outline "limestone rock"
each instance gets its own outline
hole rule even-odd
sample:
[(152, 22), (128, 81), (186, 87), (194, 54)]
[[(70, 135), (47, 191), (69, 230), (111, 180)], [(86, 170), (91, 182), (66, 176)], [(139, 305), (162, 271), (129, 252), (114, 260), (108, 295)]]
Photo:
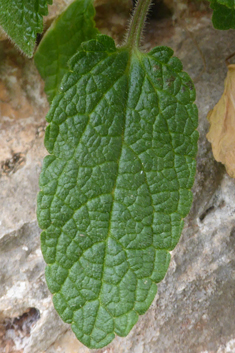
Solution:
[[(158, 295), (148, 312), (140, 318), (138, 323), (126, 338), (117, 337), (109, 346), (95, 352), (100, 353), (222, 353), (235, 352), (235, 182), (213, 158), (210, 145), (205, 136), (208, 130), (207, 113), (215, 104), (222, 94), (226, 68), (224, 60), (235, 48), (234, 31), (220, 32), (213, 29), (208, 14), (188, 17), (187, 26), (173, 25), (171, 21), (153, 22), (146, 28), (145, 50), (160, 44), (173, 47), (175, 54), (183, 61), (184, 69), (196, 80), (197, 100), (199, 111), (199, 129), (200, 135), (196, 181), (194, 187), (194, 201), (192, 209), (185, 222), (185, 227), (180, 242), (172, 254), (172, 259), (169, 270), (165, 278), (159, 285)], [(0, 353), (87, 353), (92, 352), (76, 340), (68, 325), (64, 324), (54, 310), (50, 294), (45, 283), (44, 272), (45, 264), (41, 254), (39, 240), (40, 231), (36, 222), (35, 208), (38, 189), (38, 181), (42, 160), (46, 153), (43, 143), (45, 125), (45, 116), (48, 106), (43, 90), (43, 84), (32, 61), (22, 56), (7, 42), (0, 42), (0, 253)], [(119, 17), (121, 22), (126, 17)]]

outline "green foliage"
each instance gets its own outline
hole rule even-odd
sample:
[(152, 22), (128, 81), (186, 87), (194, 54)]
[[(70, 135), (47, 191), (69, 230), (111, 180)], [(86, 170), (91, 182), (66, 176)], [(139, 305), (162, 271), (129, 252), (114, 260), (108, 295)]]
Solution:
[(219, 4), (227, 6), (229, 8), (234, 8), (235, 4), (235, 0), (217, 0), (217, 1)]
[(97, 35), (98, 31), (95, 27), (95, 24), (93, 19), (95, 12), (93, 4), (93, 0), (77, 0), (72, 3), (54, 22), (42, 40), (36, 52), (34, 59), (41, 76), (45, 81), (45, 91), (47, 94), (49, 102), (51, 103), (60, 86), (63, 75), (68, 72), (67, 62), (78, 50), (82, 42), (93, 38)]
[(35, 45), (37, 33), (41, 33), (43, 30), (43, 16), (47, 15), (48, 11), (48, 4), (52, 4), (52, 0), (0, 0), (0, 24), (6, 32), (20, 49), (24, 52), (27, 56), (32, 57)]
[(79, 51), (69, 62), (69, 71), (62, 80), (61, 91), (54, 99), (47, 117), (49, 124), (46, 131), (45, 145), (50, 155), (45, 158), (40, 179), (37, 213), (39, 224), (42, 229), (41, 240), (43, 256), (48, 265), (46, 269), (47, 284), (52, 293), (55, 307), (62, 319), (71, 325), (78, 339), (90, 348), (100, 348), (112, 341), (115, 335), (126, 336), (142, 314), (146, 312), (153, 300), (157, 291), (156, 283), (162, 280), (167, 270), (170, 259), (169, 252), (177, 245), (183, 226), (183, 219), (189, 211), (192, 200), (191, 188), (194, 180), (198, 133), (194, 130), (197, 126), (197, 107), (193, 104), (195, 93), (192, 81), (182, 69), (181, 63), (168, 47), (157, 47), (147, 54), (127, 48), (116, 49), (113, 39), (99, 34), (96, 39), (83, 43)]
[(212, 19), (213, 24), (216, 29), (225, 30), (232, 29), (230, 28), (235, 29), (235, 1), (233, 0), (212, 0), (210, 5), (213, 10), (214, 10), (213, 14)]
[[(42, 252), (47, 265), (46, 278), (56, 309), (63, 320), (70, 324), (78, 339), (90, 348), (102, 348), (112, 341), (115, 335), (126, 336), (138, 319), (150, 306), (157, 292), (157, 285), (164, 277), (170, 261), (170, 251), (177, 245), (183, 226), (183, 219), (190, 210), (192, 199), (191, 189), (194, 180), (198, 134), (196, 130), (197, 124), (197, 109), (194, 104), (195, 92), (192, 81), (182, 69), (182, 64), (168, 47), (158, 47), (147, 53), (140, 52), (138, 48), (145, 17), (152, 0), (139, 0), (125, 46), (117, 49), (113, 40), (106, 35), (99, 35), (93, 20), (95, 12), (92, 0), (76, 0), (58, 17), (41, 42), (35, 56), (35, 63), (45, 82), (45, 90), (51, 105), (47, 118), (49, 124), (46, 130), (45, 145), (50, 155), (45, 158), (40, 178), (37, 213), (39, 225), (43, 230), (41, 237)], [(43, 29), (43, 18), (53, 0), (0, 0), (0, 22), (6, 32), (29, 57), (33, 55), (36, 37)], [(211, 2), (215, 22), (219, 5), (234, 12), (234, 1), (218, 0)], [(229, 21), (220, 18), (220, 27)], [(233, 16), (230, 20), (230, 27), (233, 22)]]

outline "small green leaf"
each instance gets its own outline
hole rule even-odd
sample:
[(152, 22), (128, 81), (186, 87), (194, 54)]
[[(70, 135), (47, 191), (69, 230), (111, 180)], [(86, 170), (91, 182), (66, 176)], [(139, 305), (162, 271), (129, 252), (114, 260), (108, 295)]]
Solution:
[(61, 81), (64, 75), (68, 70), (67, 62), (78, 50), (82, 42), (95, 38), (98, 33), (93, 20), (95, 14), (95, 10), (93, 4), (93, 0), (76, 0), (55, 20), (53, 24), (47, 32), (40, 44), (36, 52), (34, 60), (40, 74), (45, 81), (45, 91), (47, 94), (49, 102), (51, 103), (60, 86)]
[(32, 57), (35, 45), (36, 38), (37, 34), (43, 32), (43, 16), (48, 15), (48, 4), (52, 4), (52, 0), (0, 0), (0, 24), (8, 35), (10, 36), (15, 43), (27, 56)]
[(235, 4), (234, 0), (229, 1), (217, 0), (212, 0), (210, 5), (213, 10), (214, 10), (212, 18), (212, 22), (214, 27), (221, 30), (235, 29)]
[(219, 4), (227, 6), (229, 8), (234, 8), (235, 4), (235, 0), (217, 0), (217, 1)]
[(71, 324), (74, 332), (81, 342), (91, 348), (101, 348), (111, 342), (115, 335), (126, 336), (138, 319), (149, 307), (157, 293), (157, 285), (164, 277), (170, 261), (170, 251), (177, 245), (183, 226), (183, 219), (190, 210), (192, 199), (191, 188), (194, 181), (198, 134), (196, 130), (197, 124), (197, 109), (193, 102), (195, 98), (194, 86), (188, 75), (182, 71), (182, 64), (168, 47), (157, 47), (147, 54), (123, 48), (116, 49), (113, 39), (99, 34), (96, 39), (82, 44), (79, 52), (73, 56), (69, 63), (70, 71), (62, 80), (61, 91), (54, 99), (47, 117), (49, 124), (46, 131), (45, 145), (50, 155), (44, 159), (40, 182), (37, 213), (39, 224), (42, 229), (41, 240), (43, 256), (48, 265), (46, 269), (46, 277), (56, 310), (64, 321)]

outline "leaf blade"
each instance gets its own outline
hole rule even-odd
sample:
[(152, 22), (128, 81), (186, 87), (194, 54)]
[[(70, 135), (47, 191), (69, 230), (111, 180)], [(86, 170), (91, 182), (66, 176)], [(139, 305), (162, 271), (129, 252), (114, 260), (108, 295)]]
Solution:
[(233, 0), (217, 0), (217, 1), (219, 4), (227, 6), (229, 8), (234, 8), (235, 4), (235, 1)]
[(40, 43), (34, 58), (35, 64), (41, 76), (45, 81), (45, 91), (48, 97), (50, 104), (59, 89), (64, 74), (68, 72), (67, 62), (78, 50), (82, 42), (95, 38), (98, 33), (93, 19), (95, 14), (95, 10), (93, 4), (93, 0), (76, 0), (55, 20)]
[(12, 39), (15, 43), (27, 56), (32, 57), (35, 45), (36, 38), (37, 34), (43, 32), (43, 16), (48, 15), (48, 9), (47, 5), (52, 4), (52, 0), (8, 0), (2, 0), (0, 3), (0, 23), (4, 30)]
[(235, 27), (235, 5), (234, 0), (228, 1), (216, 0), (212, 0), (210, 5), (213, 10), (212, 22), (215, 29), (223, 30), (234, 29)]
[(168, 48), (160, 47), (147, 54), (135, 53), (131, 55), (124, 49), (116, 49), (114, 43), (109, 37), (100, 35), (95, 40), (82, 44), (81, 49), (70, 61), (71, 72), (62, 80), (63, 90), (54, 100), (47, 118), (50, 123), (46, 133), (45, 144), (51, 155), (45, 159), (40, 181), (41, 191), (39, 195), (37, 212), (40, 227), (45, 230), (42, 234), (42, 251), (48, 266), (46, 272), (47, 283), (54, 296), (54, 305), (63, 320), (72, 324), (72, 328), (79, 340), (89, 348), (100, 348), (111, 342), (115, 334), (126, 336), (141, 315), (148, 309), (157, 291), (156, 284), (163, 279), (170, 261), (170, 252), (178, 242), (183, 225), (182, 219), (189, 211), (191, 204), (191, 189), (195, 172), (195, 159), (198, 134), (195, 130), (197, 123), (197, 110), (193, 104), (195, 93), (192, 82), (186, 74), (181, 71), (182, 66), (178, 59), (172, 57), (173, 52)]

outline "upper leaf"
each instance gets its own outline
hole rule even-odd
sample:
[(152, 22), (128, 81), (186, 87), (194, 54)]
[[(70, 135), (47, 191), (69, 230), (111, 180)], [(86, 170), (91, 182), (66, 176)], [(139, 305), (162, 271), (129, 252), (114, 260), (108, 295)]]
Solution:
[(60, 86), (61, 81), (64, 75), (68, 70), (67, 62), (78, 50), (82, 42), (93, 38), (97, 35), (98, 31), (95, 27), (95, 24), (93, 20), (95, 14), (95, 10), (93, 4), (94, 0), (76, 0), (56, 19), (40, 43), (35, 55), (35, 63), (42, 77), (45, 81), (45, 91), (47, 94), (49, 102), (51, 103)]
[(235, 1), (233, 0), (212, 0), (210, 5), (213, 10), (214, 10), (213, 14), (212, 19), (213, 24), (216, 29), (225, 30), (232, 29), (230, 28), (235, 29)]
[(194, 179), (198, 134), (195, 130), (197, 126), (197, 107), (193, 104), (195, 93), (192, 81), (182, 69), (181, 63), (168, 47), (157, 47), (147, 54), (136, 51), (132, 54), (127, 48), (116, 49), (112, 38), (98, 34), (97, 39), (81, 44), (81, 50), (69, 61), (70, 71), (63, 79), (61, 87), (62, 92), (55, 97), (47, 118), (49, 125), (46, 130), (45, 145), (50, 155), (45, 158), (40, 179), (37, 214), (40, 227), (44, 230), (41, 235), (42, 252), (47, 263), (46, 276), (48, 287), (54, 295), (53, 300), (56, 309), (64, 321), (71, 324), (78, 339), (90, 348), (100, 348), (111, 342), (116, 334), (126, 336), (141, 315), (149, 308), (157, 291), (156, 283), (162, 280), (167, 270), (170, 259), (169, 251), (176, 246), (182, 230), (184, 218), (189, 211), (192, 199), (191, 189)]
[(218, 3), (222, 5), (224, 5), (230, 8), (234, 8), (235, 4), (235, 0), (217, 0)]
[(31, 57), (33, 54), (37, 34), (43, 32), (43, 16), (48, 15), (48, 9), (47, 5), (52, 3), (53, 0), (0, 0), (0, 24), (6, 32), (12, 39), (16, 44), (27, 56)]

